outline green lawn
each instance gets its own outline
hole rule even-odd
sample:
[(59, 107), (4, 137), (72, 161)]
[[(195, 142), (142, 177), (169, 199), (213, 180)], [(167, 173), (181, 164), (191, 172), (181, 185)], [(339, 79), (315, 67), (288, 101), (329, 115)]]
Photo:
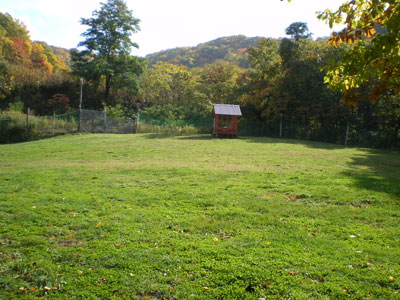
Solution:
[(137, 299), (400, 299), (400, 152), (342, 147), (330, 144), (263, 138), (216, 139), (207, 136), (111, 135), (98, 134), (65, 136), (21, 144), (0, 145), (0, 299)]

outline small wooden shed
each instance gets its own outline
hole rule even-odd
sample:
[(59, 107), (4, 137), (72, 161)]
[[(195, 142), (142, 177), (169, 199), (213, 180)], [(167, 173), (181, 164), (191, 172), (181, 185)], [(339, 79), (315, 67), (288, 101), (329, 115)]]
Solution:
[(214, 104), (213, 113), (214, 122), (213, 127), (213, 135), (218, 136), (237, 137), (238, 131), (237, 127), (237, 123), (238, 117), (242, 115), (239, 105), (221, 104)]

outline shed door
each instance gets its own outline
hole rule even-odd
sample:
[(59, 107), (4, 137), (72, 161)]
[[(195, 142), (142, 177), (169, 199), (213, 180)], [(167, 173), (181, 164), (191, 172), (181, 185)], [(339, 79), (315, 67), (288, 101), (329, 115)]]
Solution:
[(233, 127), (233, 123), (232, 116), (226, 115), (220, 115), (218, 118), (218, 128), (223, 128), (232, 129)]

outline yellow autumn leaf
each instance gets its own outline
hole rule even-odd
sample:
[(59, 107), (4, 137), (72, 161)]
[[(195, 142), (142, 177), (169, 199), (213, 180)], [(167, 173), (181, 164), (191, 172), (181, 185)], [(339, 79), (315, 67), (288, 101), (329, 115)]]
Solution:
[(100, 222), (96, 224), (96, 228), (100, 227), (102, 224), (102, 222)]
[(355, 43), (355, 38), (353, 36), (349, 36), (347, 41), (349, 45), (350, 43), (350, 45), (354, 43)]
[(393, 276), (389, 276), (389, 280), (393, 282), (395, 281), (395, 278)]
[(372, 35), (376, 34), (376, 30), (373, 28), (372, 28), (369, 30), (371, 35)]

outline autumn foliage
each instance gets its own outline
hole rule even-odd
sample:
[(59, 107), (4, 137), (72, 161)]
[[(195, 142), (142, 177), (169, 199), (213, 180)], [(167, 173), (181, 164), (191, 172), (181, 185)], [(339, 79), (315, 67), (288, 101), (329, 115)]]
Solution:
[[(400, 5), (398, 1), (391, 0), (379, 1), (354, 0), (345, 2), (335, 11), (327, 10), (319, 14), (319, 18), (326, 21), (332, 28), (334, 24), (344, 24), (345, 28), (338, 32), (334, 32), (329, 40), (329, 44), (337, 48), (339, 43), (346, 43), (353, 46), (343, 54), (338, 62), (327, 66), (326, 82), (333, 88), (344, 92), (343, 102), (351, 106), (357, 106), (359, 100), (365, 99), (374, 104), (378, 99), (388, 95), (400, 95), (399, 55), (400, 43), (399, 23), (400, 19)], [(368, 84), (372, 86), (369, 93), (366, 97), (361, 97), (361, 90)]]
[(14, 20), (11, 15), (0, 13), (0, 64), (2, 65), (1, 72), (2, 81), (0, 84), (0, 93), (3, 98), (15, 85), (34, 81), (39, 82), (44, 82), (50, 80), (55, 76), (59, 76), (63, 71), (67, 71), (70, 69), (61, 58), (57, 57), (46, 43), (42, 42), (32, 42), (29, 37), (28, 32), (25, 26), (17, 20)]

